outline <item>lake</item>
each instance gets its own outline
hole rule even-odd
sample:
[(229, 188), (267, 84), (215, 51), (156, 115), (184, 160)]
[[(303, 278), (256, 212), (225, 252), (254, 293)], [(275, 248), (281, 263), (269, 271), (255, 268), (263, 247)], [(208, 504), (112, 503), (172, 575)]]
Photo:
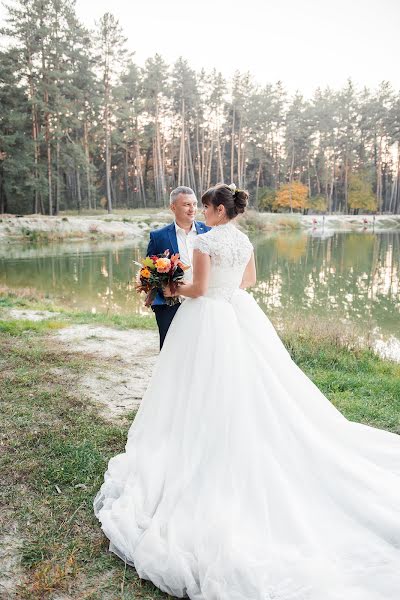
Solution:
[[(400, 232), (366, 232), (349, 232), (306, 232), (274, 233), (252, 236), (256, 252), (258, 282), (252, 293), (265, 312), (272, 317), (285, 316), (327, 315), (359, 325), (362, 331), (372, 330), (383, 339), (400, 339)], [(145, 253), (146, 245), (126, 241), (120, 242), (78, 242), (36, 246), (31, 243), (0, 245), (0, 283), (13, 288), (28, 287), (60, 299), (64, 304), (87, 310), (125, 313), (129, 312), (144, 313), (143, 298), (135, 294), (134, 281), (137, 267), (133, 264)]]

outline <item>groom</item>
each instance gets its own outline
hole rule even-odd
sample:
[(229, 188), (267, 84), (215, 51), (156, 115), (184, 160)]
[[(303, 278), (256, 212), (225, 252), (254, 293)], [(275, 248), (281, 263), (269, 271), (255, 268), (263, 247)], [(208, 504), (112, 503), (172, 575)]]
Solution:
[[(168, 249), (171, 254), (179, 252), (180, 258), (182, 262), (192, 267), (192, 259), (193, 255), (192, 242), (195, 237), (210, 230), (204, 223), (195, 220), (197, 209), (197, 200), (194, 192), (190, 187), (180, 186), (173, 190), (170, 195), (170, 207), (174, 215), (174, 222), (160, 229), (151, 232), (146, 256), (160, 254)], [(151, 306), (155, 314), (160, 336), (160, 349), (162, 348), (168, 329), (181, 303), (171, 306), (167, 305), (161, 291), (159, 292)], [(185, 271), (184, 281), (192, 281), (192, 268)]]

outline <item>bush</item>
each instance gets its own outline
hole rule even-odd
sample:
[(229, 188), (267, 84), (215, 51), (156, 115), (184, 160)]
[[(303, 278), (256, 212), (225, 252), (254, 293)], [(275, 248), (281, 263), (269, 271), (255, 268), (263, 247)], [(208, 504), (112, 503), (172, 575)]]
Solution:
[(275, 189), (266, 187), (260, 187), (258, 194), (258, 200), (257, 204), (260, 211), (267, 211), (271, 212), (273, 209), (273, 205), (276, 199), (276, 193)]

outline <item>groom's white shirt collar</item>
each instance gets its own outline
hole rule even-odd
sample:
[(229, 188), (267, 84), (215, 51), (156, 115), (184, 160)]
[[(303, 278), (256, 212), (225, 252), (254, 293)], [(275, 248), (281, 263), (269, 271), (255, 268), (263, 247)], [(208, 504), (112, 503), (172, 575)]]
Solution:
[[(174, 221), (175, 229), (177, 234), (179, 233), (177, 232), (182, 232), (186, 235), (187, 235), (185, 230), (179, 226), (175, 220)], [(192, 226), (189, 232), (187, 233), (195, 232), (193, 233), (197, 233), (197, 231), (195, 225), (195, 221), (193, 221)]]

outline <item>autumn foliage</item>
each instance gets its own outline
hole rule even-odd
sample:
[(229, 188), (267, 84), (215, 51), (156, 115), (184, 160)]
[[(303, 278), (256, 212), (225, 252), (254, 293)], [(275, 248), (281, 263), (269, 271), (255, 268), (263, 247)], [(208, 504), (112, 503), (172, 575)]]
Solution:
[(294, 181), (291, 183), (285, 184), (278, 190), (274, 204), (274, 210), (288, 210), (299, 211), (303, 210), (306, 206), (309, 190), (307, 186), (298, 181)]

